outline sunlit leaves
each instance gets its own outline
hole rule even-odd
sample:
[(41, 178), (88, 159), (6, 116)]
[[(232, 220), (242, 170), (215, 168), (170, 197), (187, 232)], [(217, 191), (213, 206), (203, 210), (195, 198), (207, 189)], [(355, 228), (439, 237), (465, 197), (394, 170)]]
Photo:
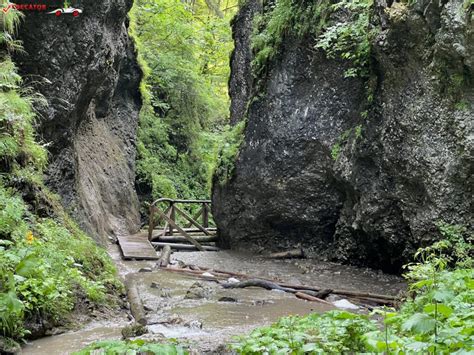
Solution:
[[(142, 95), (145, 100), (140, 117), (137, 170), (139, 189), (155, 197), (208, 198), (210, 193), (211, 173), (215, 164), (217, 146), (221, 130), (229, 116), (227, 86), (229, 71), (229, 57), (233, 44), (229, 22), (235, 10), (236, 0), (221, 2), (166, 0), (137, 0), (131, 12), (131, 32), (137, 43), (140, 62), (146, 73), (142, 86)], [(218, 12), (214, 7), (215, 3), (221, 7)]]

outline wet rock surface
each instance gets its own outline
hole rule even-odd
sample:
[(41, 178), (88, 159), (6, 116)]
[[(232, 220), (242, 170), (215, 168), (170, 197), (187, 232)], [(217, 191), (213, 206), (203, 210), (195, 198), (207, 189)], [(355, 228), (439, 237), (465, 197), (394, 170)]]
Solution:
[[(314, 50), (312, 38), (285, 38), (276, 58), (268, 67), (266, 78), (256, 78), (263, 83), (258, 95), (249, 98), (244, 142), (235, 165), (234, 175), (225, 185), (213, 184), (213, 211), (224, 246), (262, 251), (291, 249), (300, 243), (310, 255), (360, 265), (368, 265), (397, 273), (401, 266), (410, 260), (416, 248), (440, 237), (435, 223), (441, 220), (453, 224), (463, 224), (472, 229), (473, 143), (472, 139), (474, 91), (472, 85), (474, 46), (471, 12), (464, 8), (462, 0), (452, 0), (439, 4), (421, 0), (410, 8), (405, 3), (396, 3), (383, 10), (382, 27), (374, 43), (374, 99), (365, 119), (363, 113), (368, 94), (362, 80), (343, 77), (348, 63), (335, 59), (328, 60), (322, 51)], [(249, 52), (247, 48), (233, 58), (231, 83), (245, 80), (241, 57)], [(247, 43), (240, 38), (253, 19), (244, 12), (241, 20), (233, 25), (238, 44)], [(231, 97), (241, 107), (242, 94), (231, 91)], [(336, 159), (331, 155), (336, 142), (341, 149)], [(464, 82), (462, 88), (452, 83), (453, 77)], [(234, 113), (233, 121), (242, 120), (242, 115)]]
[(201, 282), (196, 282), (191, 285), (191, 286), (187, 292), (186, 291), (185, 299), (209, 299), (213, 292), (212, 288), (208, 286)]
[[(83, 14), (77, 17), (64, 15), (60, 17), (43, 13), (27, 12), (18, 33), (26, 53), (17, 53), (15, 60), (26, 83), (40, 92), (48, 102), (48, 107), (38, 108), (40, 138), (47, 144), (50, 155), (50, 162), (47, 173), (47, 184), (62, 197), (64, 206), (80, 221), (82, 226), (98, 240), (105, 243), (107, 235), (119, 232), (134, 231), (139, 221), (138, 202), (134, 188), (135, 143), (141, 99), (138, 88), (141, 76), (141, 72), (136, 61), (133, 45), (127, 34), (127, 15), (133, 0), (124, 0), (100, 2), (93, 0), (82, 0)], [(63, 2), (52, 0), (48, 5), (62, 7)]]

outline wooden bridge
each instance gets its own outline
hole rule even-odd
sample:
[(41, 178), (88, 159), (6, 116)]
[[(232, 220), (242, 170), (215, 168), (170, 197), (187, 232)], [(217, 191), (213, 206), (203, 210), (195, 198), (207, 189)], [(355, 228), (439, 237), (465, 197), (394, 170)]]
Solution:
[[(189, 200), (162, 198), (155, 201), (150, 205), (149, 214), (148, 229), (140, 232), (134, 235), (124, 236), (119, 236), (118, 241), (122, 251), (124, 259), (148, 260), (159, 259), (155, 250), (168, 245), (175, 250), (185, 250), (214, 251), (219, 249), (215, 247), (216, 235), (216, 228), (212, 226), (213, 222), (211, 212), (211, 200)], [(195, 214), (191, 214), (185, 210), (192, 210), (194, 205)]]

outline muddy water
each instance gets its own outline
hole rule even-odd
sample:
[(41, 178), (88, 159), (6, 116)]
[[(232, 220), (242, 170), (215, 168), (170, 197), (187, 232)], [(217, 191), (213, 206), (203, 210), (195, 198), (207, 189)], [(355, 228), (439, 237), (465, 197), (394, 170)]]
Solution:
[[(219, 345), (229, 342), (234, 335), (247, 333), (257, 327), (270, 324), (285, 315), (296, 314), (302, 315), (314, 312), (323, 312), (333, 308), (330, 306), (302, 301), (290, 294), (257, 288), (237, 289), (223, 289), (217, 282), (204, 280), (193, 276), (161, 270), (150, 272), (137, 272), (142, 268), (153, 267), (154, 262), (146, 261), (122, 261), (118, 249), (114, 246), (109, 251), (116, 262), (120, 276), (135, 279), (149, 321), (148, 332), (146, 339), (177, 338), (190, 344), (199, 353), (215, 350)], [(294, 284), (303, 284), (326, 288), (353, 290), (377, 293), (396, 294), (405, 287), (402, 279), (367, 269), (361, 269), (325, 262), (284, 260), (279, 261), (233, 252), (224, 251), (220, 252), (182, 252), (172, 254), (172, 260), (194, 265), (270, 278)], [(91, 323), (82, 330), (35, 341), (24, 348), (23, 354), (69, 354), (82, 348), (93, 341), (105, 339), (120, 339), (121, 335), (120, 331), (128, 322), (125, 314), (117, 315), (117, 320)], [(206, 291), (206, 297), (202, 299), (188, 299), (185, 294), (197, 281)], [(232, 302), (218, 301), (224, 297)]]

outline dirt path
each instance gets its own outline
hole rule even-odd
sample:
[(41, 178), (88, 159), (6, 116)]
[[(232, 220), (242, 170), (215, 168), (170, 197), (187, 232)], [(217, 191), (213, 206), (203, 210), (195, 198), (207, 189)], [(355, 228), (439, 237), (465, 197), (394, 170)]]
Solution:
[[(215, 282), (202, 280), (192, 276), (159, 270), (151, 272), (137, 272), (141, 269), (153, 268), (154, 261), (123, 261), (117, 246), (112, 246), (110, 252), (122, 277), (131, 278), (135, 281), (149, 321), (148, 333), (144, 338), (158, 340), (163, 337), (176, 338), (188, 344), (199, 353), (213, 352), (222, 353), (221, 345), (230, 341), (234, 335), (247, 333), (257, 327), (270, 324), (285, 315), (328, 311), (331, 306), (302, 301), (290, 294), (256, 288), (240, 289), (224, 289)], [(201, 266), (277, 279), (294, 284), (303, 284), (333, 288), (395, 295), (406, 286), (401, 278), (367, 269), (362, 269), (330, 263), (307, 260), (270, 260), (255, 256), (227, 251), (220, 252), (181, 252), (172, 254), (172, 260)], [(96, 339), (121, 339), (121, 329), (130, 322), (125, 313), (112, 320), (105, 320), (88, 324), (84, 329), (34, 341), (24, 348), (24, 354), (69, 354), (80, 349)]]

